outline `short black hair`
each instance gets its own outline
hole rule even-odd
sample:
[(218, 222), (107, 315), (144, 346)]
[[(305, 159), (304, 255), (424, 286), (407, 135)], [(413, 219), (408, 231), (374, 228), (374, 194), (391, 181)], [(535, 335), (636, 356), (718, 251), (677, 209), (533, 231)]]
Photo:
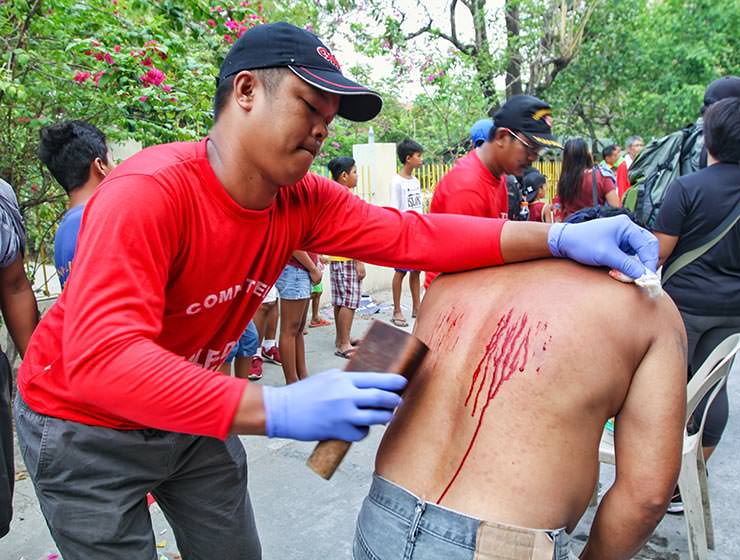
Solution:
[(740, 97), (729, 97), (716, 102), (709, 106), (704, 114), (703, 130), (705, 143), (708, 153), (720, 162), (740, 164)]
[(354, 159), (350, 157), (335, 157), (328, 164), (328, 168), (334, 181), (338, 181), (342, 173), (349, 173), (356, 164)]
[(95, 126), (82, 120), (71, 120), (58, 123), (41, 129), (40, 134), (40, 142), (37, 153), (38, 157), (47, 167), (52, 175), (64, 189), (68, 193), (73, 190), (80, 187), (88, 181), (90, 174), (90, 166), (96, 158), (100, 158), (104, 163), (108, 164), (108, 148), (105, 135)]
[(602, 153), (602, 158), (605, 159), (613, 154), (618, 148), (619, 147), (615, 144), (610, 144), (605, 147), (602, 150), (601, 155)]
[[(264, 85), (267, 92), (272, 95), (277, 89), (288, 71), (286, 67), (273, 67), (269, 68), (251, 70)], [(214, 98), (214, 121), (217, 120), (221, 112), (225, 106), (227, 100), (233, 89), (233, 83), (237, 74), (234, 74), (218, 82)]]
[(414, 141), (409, 139), (404, 139), (397, 147), (397, 154), (401, 164), (405, 164), (408, 157), (412, 156), (415, 153), (424, 153), (424, 148), (420, 144)]

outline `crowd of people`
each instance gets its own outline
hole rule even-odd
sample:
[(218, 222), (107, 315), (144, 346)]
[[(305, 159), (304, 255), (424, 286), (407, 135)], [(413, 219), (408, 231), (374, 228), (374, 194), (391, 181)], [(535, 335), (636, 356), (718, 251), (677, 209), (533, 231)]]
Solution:
[[(354, 159), (340, 156), (328, 163), (332, 181), (308, 172), (336, 114), (353, 121), (371, 120), (382, 108), (381, 96), (344, 76), (329, 49), (313, 33), (283, 23), (255, 26), (236, 40), (219, 70), (212, 128), (203, 141), (150, 147), (115, 167), (104, 133), (79, 119), (43, 129), (38, 155), (71, 199), (55, 238), (55, 261), (64, 291), (40, 322), (33, 293), (23, 269), (25, 231), (11, 186), (0, 182), (0, 298), (8, 329), (22, 357), (15, 406), (16, 435), (49, 530), (65, 560), (88, 558), (148, 558), (156, 556), (146, 498), (153, 495), (166, 513), (184, 558), (260, 559), (261, 547), (247, 487), (246, 457), (239, 433), (305, 440), (362, 440), (370, 426), (389, 423), (408, 384), (403, 403), (379, 449), (374, 482), (358, 518), (354, 558), (471, 559), (495, 554), (557, 560), (573, 558), (567, 538), (584, 511), (594, 487), (595, 447), (605, 421), (612, 416), (625, 436), (618, 440), (620, 478), (603, 500), (581, 559), (630, 558), (648, 538), (671, 501), (680, 510), (680, 496), (674, 493), (680, 460), (686, 380), (725, 335), (740, 331), (740, 78), (730, 78), (707, 90), (702, 122), (707, 167), (677, 179), (666, 195), (652, 235), (629, 215), (607, 217), (602, 208), (619, 208), (644, 143), (638, 136), (628, 139), (623, 160), (616, 145), (605, 146), (597, 166), (585, 140), (576, 138), (561, 144), (553, 133), (553, 111), (545, 101), (528, 95), (511, 96), (493, 116), (472, 126), (472, 149), (439, 181), (426, 215), (415, 170), (422, 166), (423, 147), (411, 139), (398, 144), (399, 170), (389, 186), (393, 208), (378, 208), (353, 195), (358, 172)], [(304, 329), (328, 326), (318, 308), (325, 266), (330, 270), (336, 356), (349, 359), (359, 342), (350, 335), (360, 301), (366, 262), (392, 268), (393, 325), (409, 326), (400, 303), (404, 277), (408, 275), (416, 333), (432, 353), (413, 382), (391, 372), (325, 372), (309, 375), (305, 352)], [(2, 460), (0, 536), (9, 529), (13, 481), (12, 376), (6, 359), (1, 361)], [(615, 269), (631, 279), (653, 276), (662, 261), (672, 273), (664, 287), (673, 299), (648, 300), (636, 287), (614, 282), (597, 267)], [(531, 167), (545, 150), (563, 150), (556, 198), (548, 201), (546, 177)], [(717, 445), (728, 416), (725, 391), (710, 407), (705, 439), (707, 460)], [(613, 319), (614, 346), (606, 351), (582, 340)], [(285, 386), (259, 384), (264, 359), (283, 366)], [(558, 303), (542, 301), (542, 285), (552, 279), (563, 288)], [(640, 468), (639, 454), (655, 459), (652, 469)], [(484, 414), (501, 420), (482, 430)], [(694, 259), (672, 265), (690, 249)], [(602, 309), (602, 301), (611, 301), (618, 312)], [(606, 374), (594, 377), (586, 362)], [(422, 300), (421, 271), (428, 291)]]

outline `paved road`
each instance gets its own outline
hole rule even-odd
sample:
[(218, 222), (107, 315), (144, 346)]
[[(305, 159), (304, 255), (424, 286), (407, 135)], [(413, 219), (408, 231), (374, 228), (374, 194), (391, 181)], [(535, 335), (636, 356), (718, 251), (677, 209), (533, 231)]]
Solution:
[[(382, 434), (382, 429), (374, 429), (366, 440), (354, 445), (334, 478), (328, 483), (315, 475), (304, 465), (313, 444), (253, 437), (242, 437), (249, 459), (250, 490), (256, 513), (265, 560), (342, 560), (351, 558), (351, 546), (355, 517), (369, 486), (374, 454)], [(722, 443), (711, 462), (711, 500), (715, 522), (716, 551), (710, 555), (712, 560), (740, 560), (740, 535), (736, 505), (740, 500), (740, 485), (737, 473), (740, 453), (740, 416), (737, 412), (740, 400), (740, 368), (737, 363), (729, 384), (731, 405), (735, 408)], [(17, 482), (15, 501), (16, 512), (10, 534), (0, 541), (0, 560), (47, 560), (56, 550), (40, 513), (30, 480), (26, 479)], [(683, 516), (666, 516), (637, 558), (642, 559), (678, 560), (688, 558)], [(333, 356), (333, 327), (310, 329), (306, 341), (310, 371), (317, 372), (333, 367), (342, 367), (344, 360)], [(160, 553), (171, 558), (176, 552), (174, 537), (158, 508), (154, 505), (151, 512)], [(574, 533), (575, 543), (584, 542), (594, 511), (590, 508)], [(282, 384), (282, 374), (278, 367), (267, 365), (264, 383), (275, 385)], [(601, 480), (605, 488), (615, 476), (611, 467), (603, 466)], [(361, 335), (370, 324), (364, 319), (355, 322), (355, 335)], [(388, 301), (390, 294), (379, 294), (378, 299)], [(382, 314), (375, 316), (388, 321), (390, 315)], [(22, 461), (18, 460), (19, 469), (23, 468)]]

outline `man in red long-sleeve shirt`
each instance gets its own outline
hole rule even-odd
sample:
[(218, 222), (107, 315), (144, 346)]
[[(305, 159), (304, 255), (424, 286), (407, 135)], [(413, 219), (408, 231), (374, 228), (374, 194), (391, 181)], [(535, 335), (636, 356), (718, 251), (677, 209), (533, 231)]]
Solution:
[[(254, 560), (262, 556), (247, 488), (246, 456), (237, 434), (259, 434), (305, 440), (362, 440), (370, 425), (388, 423), (406, 380), (390, 373), (328, 371), (284, 387), (265, 387), (216, 372), (295, 249), (351, 257), (383, 266), (453, 271), (550, 256), (569, 257), (588, 264), (615, 266), (635, 277), (656, 266), (658, 245), (647, 231), (617, 220), (575, 225), (507, 224), (499, 220), (453, 216), (427, 217), (368, 205), (337, 184), (307, 172), (336, 114), (356, 121), (372, 119), (382, 107), (379, 96), (344, 77), (334, 56), (313, 34), (285, 23), (254, 27), (236, 42), (222, 64), (215, 101), (215, 124), (206, 140), (147, 148), (114, 170), (85, 207), (74, 268), (64, 292), (34, 333), (20, 372), (16, 419), (23, 454), (49, 527), (65, 560), (157, 558), (145, 497), (149, 490), (166, 513), (184, 559)], [(638, 252), (644, 265), (626, 255), (619, 247)]]
[[(513, 95), (494, 115), (493, 123), (487, 133), (486, 139), (465, 156), (456, 162), (454, 166), (440, 181), (435, 190), (430, 206), (430, 212), (506, 219), (509, 211), (509, 202), (506, 175), (522, 176), (527, 168), (531, 166), (547, 148), (563, 149), (552, 133), (552, 108), (544, 101), (529, 95)], [(425, 275), (425, 289), (429, 286), (440, 271), (427, 271)]]

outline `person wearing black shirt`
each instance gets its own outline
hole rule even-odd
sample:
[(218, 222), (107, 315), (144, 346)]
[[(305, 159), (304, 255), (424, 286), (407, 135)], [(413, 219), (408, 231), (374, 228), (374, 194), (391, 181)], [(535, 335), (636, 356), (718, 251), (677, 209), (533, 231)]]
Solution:
[[(708, 166), (694, 173), (677, 178), (668, 190), (654, 228), (660, 243), (660, 259), (664, 263), (664, 274), (679, 257), (713, 239), (719, 241), (667, 279), (663, 287), (673, 299), (682, 314), (688, 337), (689, 377), (693, 374), (716, 346), (728, 336), (740, 330), (740, 97), (731, 97), (712, 104), (704, 114), (704, 136), (708, 154)], [(728, 419), (728, 399), (724, 385), (708, 411), (703, 437), (704, 456), (707, 460), (719, 442)], [(699, 421), (704, 407), (699, 407), (696, 414)]]

